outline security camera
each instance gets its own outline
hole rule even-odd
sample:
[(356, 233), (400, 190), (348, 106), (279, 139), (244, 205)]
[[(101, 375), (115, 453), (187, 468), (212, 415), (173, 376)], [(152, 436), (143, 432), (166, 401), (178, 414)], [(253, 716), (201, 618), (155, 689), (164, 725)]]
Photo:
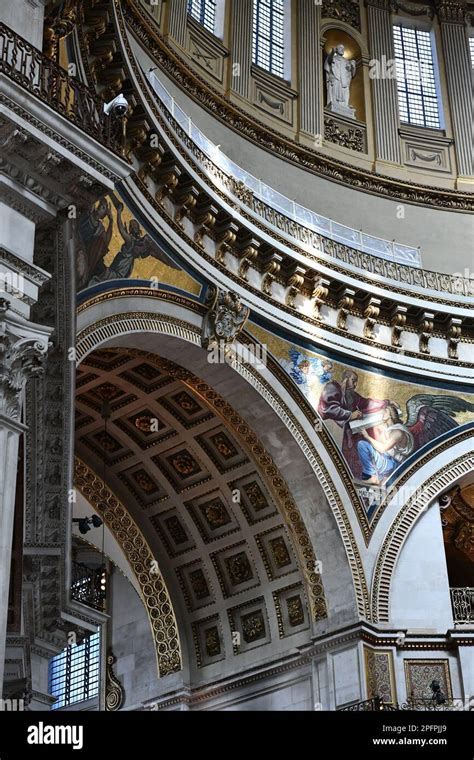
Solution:
[(123, 94), (119, 94), (119, 95), (109, 102), (104, 105), (104, 113), (108, 116), (112, 115), (118, 118), (124, 117), (128, 110), (129, 105), (126, 99)]

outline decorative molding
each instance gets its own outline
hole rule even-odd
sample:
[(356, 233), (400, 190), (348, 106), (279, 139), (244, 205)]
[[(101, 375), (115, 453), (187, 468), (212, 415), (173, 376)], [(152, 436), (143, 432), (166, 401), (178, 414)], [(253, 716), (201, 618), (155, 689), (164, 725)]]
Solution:
[(465, 24), (467, 12), (467, 3), (462, 0), (435, 0), (436, 12), (441, 23), (452, 23)]
[(116, 676), (113, 667), (117, 660), (110, 646), (107, 651), (106, 672), (105, 703), (105, 707), (106, 711), (114, 712), (120, 710), (125, 699), (125, 693), (122, 685)]
[(358, 152), (366, 152), (366, 146), (365, 131), (364, 129), (348, 125), (343, 119), (332, 116), (325, 116), (324, 121), (324, 138), (328, 141)]
[(138, 581), (151, 627), (156, 653), (159, 678), (182, 669), (182, 660), (178, 629), (172, 602), (165, 583), (152, 552), (143, 535), (127, 510), (101, 478), (76, 457), (75, 466), (75, 485), (89, 503), (101, 516), (122, 549)]
[(410, 3), (399, 0), (390, 0), (390, 7), (393, 13), (396, 13), (401, 10), (409, 15), (416, 16), (426, 16), (431, 19), (434, 19), (435, 12), (432, 5), (426, 5), (410, 2)]
[(321, 7), (321, 12), (322, 18), (327, 18), (336, 19), (347, 24), (361, 32), (361, 22), (359, 0), (322, 0)]
[(203, 321), (202, 340), (202, 346), (207, 349), (222, 342), (226, 344), (232, 343), (243, 329), (250, 314), (250, 308), (243, 305), (238, 295), (232, 292), (226, 292), (215, 287), (209, 289), (208, 299), (209, 309)]

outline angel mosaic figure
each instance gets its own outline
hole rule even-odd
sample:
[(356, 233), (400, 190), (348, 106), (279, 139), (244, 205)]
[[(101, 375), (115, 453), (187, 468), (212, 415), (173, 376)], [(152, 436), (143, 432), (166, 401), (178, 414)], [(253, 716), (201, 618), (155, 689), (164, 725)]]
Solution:
[(330, 360), (308, 357), (292, 346), (288, 352), (289, 359), (281, 359), (280, 363), (283, 367), (297, 384), (306, 397), (310, 396), (312, 384), (316, 381), (324, 384), (331, 380), (333, 364)]
[(453, 418), (458, 412), (474, 411), (474, 404), (457, 397), (425, 394), (418, 394), (407, 400), (407, 420), (403, 424), (400, 407), (389, 401), (383, 411), (382, 424), (376, 426), (377, 439), (369, 435), (366, 429), (359, 431), (364, 440), (357, 440), (357, 449), (362, 468), (362, 479), (367, 482), (378, 485), (382, 484), (413, 451), (417, 451), (435, 439), (456, 427), (457, 423)]
[(115, 279), (127, 279), (131, 277), (134, 264), (136, 259), (151, 256), (173, 269), (180, 269), (166, 254), (164, 254), (148, 234), (142, 235), (140, 225), (136, 219), (132, 219), (127, 227), (122, 218), (123, 205), (115, 196), (111, 196), (117, 211), (117, 224), (119, 232), (123, 240), (123, 244), (120, 250), (116, 255), (109, 267), (105, 266), (102, 261), (88, 284), (92, 285), (99, 282)]

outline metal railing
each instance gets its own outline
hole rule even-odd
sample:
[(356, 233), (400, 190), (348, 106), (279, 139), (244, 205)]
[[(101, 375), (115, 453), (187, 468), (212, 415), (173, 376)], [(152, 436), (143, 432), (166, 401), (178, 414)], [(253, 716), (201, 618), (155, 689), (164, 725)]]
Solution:
[[(255, 197), (307, 230), (316, 232), (332, 240), (342, 243), (362, 252), (391, 261), (418, 268), (422, 266), (420, 249), (366, 234), (362, 231), (340, 224), (305, 207), (283, 195), (240, 167), (220, 151), (220, 146), (214, 144), (206, 137), (177, 103), (160, 80), (155, 71), (151, 69), (148, 73), (148, 80), (161, 103), (182, 130), (189, 136), (196, 148), (202, 151), (211, 160), (214, 165), (237, 183), (241, 183)], [(206, 171), (206, 166), (202, 167)]]
[(361, 712), (364, 711), (391, 711), (396, 710), (396, 707), (391, 704), (385, 702), (379, 697), (377, 696), (370, 699), (351, 704), (345, 707), (339, 708), (339, 711)]
[(409, 697), (405, 703), (395, 703), (395, 704), (384, 702), (380, 697), (376, 696), (373, 698), (355, 703), (341, 708), (337, 711), (363, 712), (368, 711), (372, 712), (381, 711), (468, 711), (473, 709), (469, 699), (446, 699), (441, 703), (432, 698), (421, 698)]
[(91, 569), (82, 563), (72, 561), (71, 566), (72, 575), (71, 588), (71, 598), (81, 603), (100, 611), (105, 611), (105, 595), (100, 586), (101, 574), (102, 568)]
[(455, 587), (450, 589), (451, 593), (451, 599), (454, 621), (457, 624), (469, 624), (474, 625), (474, 587)]
[(103, 102), (99, 96), (82, 83), (68, 75), (66, 71), (2, 23), (0, 23), (0, 71), (33, 95), (79, 127), (83, 131), (111, 150), (120, 154), (121, 150), (120, 136), (116, 135), (111, 125), (111, 120), (103, 111)]

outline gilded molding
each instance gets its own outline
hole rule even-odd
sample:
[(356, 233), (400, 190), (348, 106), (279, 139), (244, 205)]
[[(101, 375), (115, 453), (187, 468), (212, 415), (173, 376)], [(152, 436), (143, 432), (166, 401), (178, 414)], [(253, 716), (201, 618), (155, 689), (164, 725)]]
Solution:
[(143, 535), (126, 508), (103, 481), (83, 462), (76, 457), (74, 479), (75, 485), (92, 507), (99, 513), (121, 547), (136, 577), (139, 584), (151, 627), (157, 658), (158, 676), (161, 677), (182, 670), (182, 660), (177, 623), (171, 599), (152, 552)]

